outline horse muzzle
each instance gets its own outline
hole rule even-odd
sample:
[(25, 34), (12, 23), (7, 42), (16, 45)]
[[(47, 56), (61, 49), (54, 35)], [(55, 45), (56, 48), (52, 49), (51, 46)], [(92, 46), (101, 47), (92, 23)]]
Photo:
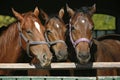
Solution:
[(40, 66), (42, 67), (46, 67), (50, 66), (52, 59), (52, 57), (49, 57), (44, 54), (45, 55), (39, 56), (37, 57), (40, 62)]
[(77, 57), (78, 59), (81, 64), (88, 63), (91, 57), (90, 53), (88, 52), (79, 52), (81, 53), (77, 54)]
[(56, 53), (55, 54), (58, 62), (59, 61), (63, 61), (67, 60), (68, 54), (67, 49), (63, 49), (65, 50), (60, 50)]

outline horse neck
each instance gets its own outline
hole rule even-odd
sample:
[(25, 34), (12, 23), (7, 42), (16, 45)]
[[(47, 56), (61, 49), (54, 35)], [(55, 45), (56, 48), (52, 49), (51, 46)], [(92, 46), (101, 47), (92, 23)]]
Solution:
[[(8, 57), (12, 58), (15, 57), (13, 56), (18, 57), (18, 52), (19, 54), (21, 47), (20, 49), (19, 40), (19, 34), (17, 28), (17, 24), (14, 23), (12, 24), (8, 27), (9, 28), (4, 31), (3, 32), (0, 37), (0, 50), (1, 48), (0, 53), (1, 55), (0, 56), (1, 60), (3, 58), (3, 60), (5, 63), (4, 58), (2, 57), (4, 57), (8, 58)], [(8, 61), (5, 62), (7, 62), (9, 62), (9, 59), (8, 60)], [(14, 62), (13, 60), (12, 62)]]
[(71, 61), (77, 62), (76, 54), (75, 49), (72, 44), (70, 40), (69, 31), (69, 29), (67, 29), (65, 36), (65, 41), (67, 45), (68, 49), (68, 59)]
[(95, 54), (95, 61), (98, 62), (112, 62), (113, 60), (112, 61), (112, 56), (109, 54), (112, 54), (108, 51), (110, 51), (105, 44), (101, 41), (99, 41), (99, 43), (97, 45), (97, 50)]

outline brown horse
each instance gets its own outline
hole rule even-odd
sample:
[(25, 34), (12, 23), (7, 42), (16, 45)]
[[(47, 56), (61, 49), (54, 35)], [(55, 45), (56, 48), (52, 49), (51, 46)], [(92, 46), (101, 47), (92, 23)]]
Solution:
[[(43, 18), (45, 21), (45, 26), (46, 30), (45, 35), (47, 42), (50, 43), (51, 47), (51, 51), (54, 53), (55, 57), (54, 56), (53, 61), (68, 61), (68, 53), (67, 49), (68, 49), (65, 41), (66, 39), (66, 34), (67, 26), (64, 22), (63, 19), (64, 13), (64, 11), (65, 13), (64, 8), (61, 8), (59, 11), (59, 13), (55, 15), (51, 16), (50, 16), (43, 11), (41, 11), (41, 14)], [(65, 75), (67, 76), (72, 73), (69, 73), (69, 70), (51, 70), (50, 73), (51, 71), (51, 75), (56, 76), (65, 76)]]
[(89, 7), (91, 8), (83, 7), (84, 8), (80, 10), (82, 11), (76, 11), (76, 12), (72, 10), (72, 9), (67, 6), (67, 10), (70, 16), (71, 16), (69, 24), (69, 34), (70, 40), (72, 44), (75, 49), (76, 54), (77, 58), (80, 62), (81, 63), (85, 63), (89, 61), (90, 59), (90, 47), (93, 36), (92, 38), (92, 31), (94, 27), (93, 22), (91, 18), (92, 16), (93, 11), (94, 13), (95, 7), (96, 6)]
[[(67, 10), (71, 17), (69, 25), (69, 31), (70, 41), (71, 41), (73, 46), (75, 49), (76, 54), (78, 61), (82, 64), (83, 64), (87, 63), (91, 61), (94, 62), (92, 61), (99, 62), (116, 62), (120, 61), (120, 58), (118, 57), (120, 54), (119, 55), (120, 49), (120, 42), (118, 38), (120, 37), (120, 36), (114, 36), (116, 35), (109, 36), (105, 36), (100, 38), (99, 37), (97, 42), (97, 40), (93, 40), (92, 33), (94, 26), (92, 18), (92, 16), (96, 9), (96, 6), (94, 5), (91, 7), (84, 7), (83, 6), (82, 11), (75, 12), (75, 11), (67, 6)], [(120, 72), (118, 72), (117, 73), (117, 69), (110, 69), (112, 70), (106, 69), (97, 69), (97, 76), (113, 76), (120, 75), (119, 73), (120, 73)]]
[(62, 61), (67, 59), (68, 54), (67, 50), (67, 46), (65, 42), (65, 36), (66, 30), (66, 26), (62, 18), (63, 18), (64, 14), (64, 10), (65, 9), (61, 8), (58, 14), (59, 15), (55, 15), (50, 17), (42, 10), (41, 11), (41, 15), (42, 17), (45, 21), (45, 25), (44, 25), (46, 30), (45, 31), (45, 37), (47, 41), (50, 45), (51, 46), (51, 50), (54, 54), (56, 57), (57, 61)]
[[(95, 61), (98, 62), (120, 62), (120, 58), (117, 57), (120, 55), (119, 51), (120, 53), (120, 35), (114, 34), (111, 34), (107, 35), (97, 38), (97, 40), (94, 40), (94, 42), (92, 46), (94, 46), (92, 47), (91, 48), (95, 47), (94, 48), (94, 51), (92, 48), (92, 51), (90, 52), (93, 52), (95, 56), (93, 57), (95, 57)], [(120, 69), (97, 69), (97, 75), (100, 76), (120, 76)]]
[[(40, 21), (38, 17), (39, 13), (39, 11), (37, 7), (36, 7), (33, 13), (32, 11), (21, 14), (16, 11), (13, 9), (12, 8), (13, 13), (18, 20), (19, 21), (15, 22), (8, 26), (8, 28), (2, 32), (1, 31), (0, 40), (0, 63), (12, 63), (25, 62), (29, 62), (34, 58), (35, 58), (39, 61), (39, 65), (42, 67), (49, 66), (50, 62), (51, 64), (52, 55), (50, 51), (48, 46), (49, 44), (45, 41), (44, 34), (44, 30), (45, 30)], [(10, 70), (0, 70), (0, 75), (12, 75), (13, 72)], [(30, 60), (29, 60), (26, 58), (25, 57), (26, 54), (28, 56)]]
[[(93, 26), (93, 22), (91, 18), (92, 17), (92, 13), (94, 13), (95, 9), (95, 5), (91, 6), (93, 7), (86, 8), (88, 7), (83, 7), (80, 9), (76, 11), (75, 11), (72, 9), (67, 5), (66, 8), (69, 15), (70, 16), (69, 25), (67, 40), (66, 41), (69, 47), (69, 51), (70, 55), (69, 57), (72, 62), (77, 62), (82, 63), (80, 64), (86, 63), (90, 60), (91, 61), (93, 61), (90, 54), (90, 48), (92, 41), (92, 34)], [(81, 76), (95, 76), (96, 71), (94, 70), (76, 70), (75, 72), (74, 70), (74, 75)]]
[[(53, 62), (56, 61), (54, 62), (58, 61), (56, 62), (61, 61), (65, 61), (67, 58), (68, 54), (67, 50), (67, 46), (65, 42), (65, 38), (66, 26), (62, 18), (63, 18), (64, 14), (64, 9), (62, 8), (58, 11), (60, 12), (56, 15), (50, 16), (45, 12), (41, 9), (40, 12), (41, 16), (43, 19), (45, 23), (44, 22), (45, 30), (45, 37), (47, 41), (50, 45), (51, 50), (54, 56), (53, 55), (53, 60), (52, 60)], [(68, 75), (68, 71), (64, 70), (49, 70), (47, 71), (46, 69), (46, 72), (50, 73), (45, 75), (50, 76), (56, 76), (65, 75), (63, 76)], [(32, 76), (35, 75), (42, 75), (39, 73), (42, 73), (41, 70), (33, 70), (32, 75)]]

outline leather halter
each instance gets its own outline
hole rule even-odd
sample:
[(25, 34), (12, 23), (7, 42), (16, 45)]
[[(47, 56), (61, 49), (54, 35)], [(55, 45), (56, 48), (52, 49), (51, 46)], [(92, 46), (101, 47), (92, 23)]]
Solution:
[[(72, 37), (71, 28), (71, 24), (69, 22), (69, 33), (70, 39), (74, 48), (75, 48), (78, 43), (82, 42), (86, 42), (90, 44), (91, 42), (92, 41), (88, 39), (83, 37), (84, 38), (79, 38), (78, 40), (74, 41)], [(70, 21), (71, 23), (71, 18)]]
[(45, 36), (46, 40), (49, 45), (53, 45), (57, 43), (63, 43), (67, 46), (64, 40), (59, 40), (51, 41), (49, 40), (46, 32), (45, 31)]
[(17, 24), (17, 25), (19, 33), (20, 39), (20, 45), (22, 46), (21, 38), (22, 39), (27, 43), (27, 48), (26, 46), (27, 51), (27, 55), (31, 58), (33, 57), (30, 55), (30, 49), (29, 51), (30, 46), (39, 45), (45, 44), (49, 46), (51, 46), (45, 41), (32, 41), (26, 38), (24, 34), (22, 32), (19, 21)]
[[(58, 43), (62, 43), (66, 45), (67, 48), (67, 45), (64, 40), (60, 40), (50, 41), (47, 35), (47, 32), (45, 32), (45, 37), (47, 42), (50, 46), (55, 44)], [(56, 18), (60, 20), (61, 22), (61, 19), (57, 16), (53, 16)], [(46, 21), (45, 25), (46, 24), (49, 22), (50, 18)]]

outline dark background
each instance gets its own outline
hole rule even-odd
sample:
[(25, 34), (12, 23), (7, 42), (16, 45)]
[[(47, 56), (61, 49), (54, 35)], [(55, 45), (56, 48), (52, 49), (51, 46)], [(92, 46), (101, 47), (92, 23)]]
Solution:
[(116, 33), (120, 33), (120, 7), (119, 0), (0, 0), (0, 14), (3, 15), (8, 15), (13, 16), (11, 9), (12, 8), (13, 8), (17, 11), (22, 13), (27, 11), (34, 10), (35, 7), (37, 6), (42, 9), (49, 14), (58, 13), (58, 10), (59, 12), (60, 8), (65, 7), (66, 3), (70, 6), (69, 7), (73, 8), (73, 9), (77, 8), (76, 9), (81, 7), (82, 6), (93, 6), (91, 5), (96, 4), (97, 11), (95, 12), (98, 13), (108, 14), (116, 17)]

